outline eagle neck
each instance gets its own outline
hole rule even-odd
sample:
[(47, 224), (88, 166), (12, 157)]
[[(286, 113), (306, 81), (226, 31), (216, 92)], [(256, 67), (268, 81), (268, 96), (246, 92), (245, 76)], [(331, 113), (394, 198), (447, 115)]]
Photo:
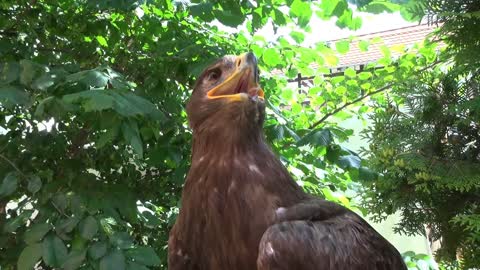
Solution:
[(253, 131), (248, 133), (229, 130), (222, 130), (224, 131), (214, 132), (196, 133), (194, 132), (192, 148), (192, 161), (198, 159), (208, 157), (216, 159), (228, 159), (244, 155), (251, 154), (267, 147), (262, 133)]

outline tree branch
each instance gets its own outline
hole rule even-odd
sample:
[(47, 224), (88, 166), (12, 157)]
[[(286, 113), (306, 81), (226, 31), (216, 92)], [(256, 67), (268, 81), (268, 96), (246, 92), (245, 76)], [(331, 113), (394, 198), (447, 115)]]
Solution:
[[(395, 82), (386, 85), (374, 91), (368, 93), (352, 101), (348, 102), (347, 102), (341, 106), (326, 114), (319, 120), (310, 126), (309, 129), (312, 129), (323, 123), (327, 119), (332, 116), (349, 106), (357, 103), (365, 99), (366, 98), (382, 92), (385, 91), (395, 85), (399, 83), (400, 82)], [(420, 73), (434, 66), (440, 62), (441, 61), (436, 61), (430, 65), (423, 68), (417, 71), (417, 73)]]
[(390, 83), (374, 91), (368, 93), (352, 101), (346, 103), (332, 111), (326, 114), (319, 120), (310, 126), (309, 128), (312, 129), (324, 122), (326, 119), (337, 113), (341, 111), (345, 108), (349, 106), (359, 102), (368, 97), (379, 93), (384, 91), (396, 84), (394, 83)]

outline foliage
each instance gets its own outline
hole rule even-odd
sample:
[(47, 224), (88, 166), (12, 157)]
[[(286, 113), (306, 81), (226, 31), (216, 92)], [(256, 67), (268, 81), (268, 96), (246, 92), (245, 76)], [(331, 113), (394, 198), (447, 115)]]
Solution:
[(443, 65), (423, 74), (418, 78), (394, 87), (386, 104), (376, 104), (372, 127), (365, 132), (371, 147), (365, 153), (370, 156), (368, 164), (373, 169), (383, 174), (379, 181), (367, 183), (368, 191), (365, 195), (367, 207), (378, 221), (397, 210), (402, 212), (402, 220), (397, 227), (398, 231), (409, 234), (425, 233), (425, 224), (428, 228), (428, 236), (431, 241), (441, 240), (441, 247), (436, 254), (437, 258), (446, 263), (453, 263), (459, 258), (461, 268), (480, 266), (478, 249), (480, 245), (479, 232), (480, 167), (479, 92), (479, 71), (477, 61), (479, 38), (477, 26), (479, 5), (477, 1), (448, 1), (426, 0), (412, 1), (405, 6), (405, 15), (412, 17), (427, 16), (429, 20), (443, 23), (437, 34), (448, 44), (442, 58)]
[(439, 268), (436, 262), (429, 256), (425, 254), (416, 254), (413, 252), (409, 251), (402, 254), (402, 256), (409, 270), (435, 270), (439, 269)]
[(449, 53), (456, 59), (458, 64), (477, 66), (480, 62), (480, 27), (478, 27), (480, 23), (480, 3), (475, 0), (464, 0), (460, 1), (456, 0), (410, 0), (403, 10), (406, 17), (415, 18), (425, 18), (428, 23), (442, 24), (439, 30), (438, 38), (446, 41), (449, 45)]
[(480, 135), (478, 123), (480, 119), (478, 109), (479, 99), (478, 77), (469, 75), (457, 74), (453, 71), (445, 72), (438, 68), (431, 72), (424, 73), (420, 80), (396, 87), (392, 95), (397, 101), (392, 100), (385, 106), (378, 106), (372, 119), (374, 124), (366, 133), (370, 141), (370, 154), (369, 165), (383, 174), (381, 181), (369, 183), (370, 191), (366, 194), (368, 206), (379, 220), (386, 215), (401, 210), (403, 219), (398, 225), (397, 230), (409, 234), (413, 234), (424, 231), (424, 225), (429, 225), (431, 232), (429, 236), (430, 240), (441, 240), (442, 246), (436, 255), (445, 260), (454, 260), (458, 249), (462, 250), (466, 260), (477, 252), (480, 220), (478, 220), (480, 191), (480, 148), (478, 144)]
[[(368, 106), (353, 109), (353, 105), (371, 97), (381, 103), (386, 100), (378, 94), (428, 68), (436, 59), (436, 45), (430, 42), (403, 51), (395, 62), (387, 45), (383, 48), (384, 57), (360, 73), (348, 68), (341, 76), (332, 77), (329, 68), (338, 64), (337, 53), (344, 53), (351, 48), (346, 41), (332, 47), (322, 41), (309, 47), (300, 46), (305, 36), (312, 31), (309, 21), (313, 15), (325, 19), (334, 18), (338, 26), (357, 29), (362, 25), (345, 0), (308, 2), (298, 0), (280, 1), (221, 1), (110, 1), (0, 1), (0, 219), (0, 260), (2, 269), (31, 269), (35, 264), (45, 268), (86, 269), (141, 269), (166, 267), (166, 243), (169, 229), (175, 219), (183, 180), (189, 165), (190, 135), (183, 107), (195, 77), (213, 58), (249, 50), (256, 53), (263, 71), (280, 70), (286, 76), (265, 75), (262, 79), (268, 101), (267, 137), (288, 168), (307, 191), (355, 208), (346, 194), (359, 188), (355, 180), (372, 178), (374, 173), (362, 167), (358, 155), (338, 145), (354, 132), (336, 126), (335, 121), (368, 112)], [(255, 32), (266, 24), (292, 27), (291, 32), (270, 42)], [(314, 76), (312, 89), (299, 91), (287, 85), (287, 80), (296, 77), (299, 72), (306, 76)], [(395, 10), (399, 6), (373, 3), (369, 11)], [(231, 27), (228, 34), (215, 25)], [(369, 42), (383, 42), (377, 40), (360, 43), (365, 51)]]

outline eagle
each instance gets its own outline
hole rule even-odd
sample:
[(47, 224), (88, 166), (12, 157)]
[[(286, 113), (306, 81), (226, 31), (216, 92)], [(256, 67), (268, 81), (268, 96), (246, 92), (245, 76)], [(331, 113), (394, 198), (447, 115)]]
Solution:
[(338, 204), (308, 194), (296, 183), (287, 170), (269, 147), (264, 137), (263, 126), (265, 115), (265, 95), (259, 84), (259, 70), (254, 53), (246, 53), (239, 56), (224, 56), (205, 69), (198, 78), (186, 107), (189, 122), (193, 133), (191, 165), (184, 184), (179, 213), (168, 239), (168, 265), (171, 270), (310, 270), (344, 270), (407, 269), (398, 251), (357, 214)]

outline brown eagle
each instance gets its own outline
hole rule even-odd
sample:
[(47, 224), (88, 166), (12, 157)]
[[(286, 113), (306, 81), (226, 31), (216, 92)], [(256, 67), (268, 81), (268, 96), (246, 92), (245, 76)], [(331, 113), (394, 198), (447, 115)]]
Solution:
[(169, 269), (222, 270), (286, 269), (297, 270), (343, 270), (407, 269), (398, 251), (358, 215), (342, 206), (307, 194), (296, 183), (265, 141), (262, 129), (265, 115), (264, 94), (258, 84), (259, 72), (254, 54), (247, 53), (238, 57), (225, 56), (206, 69), (199, 78), (187, 106), (187, 114), (193, 131), (192, 162), (183, 191), (179, 216), (170, 233), (168, 249), (168, 258)]

